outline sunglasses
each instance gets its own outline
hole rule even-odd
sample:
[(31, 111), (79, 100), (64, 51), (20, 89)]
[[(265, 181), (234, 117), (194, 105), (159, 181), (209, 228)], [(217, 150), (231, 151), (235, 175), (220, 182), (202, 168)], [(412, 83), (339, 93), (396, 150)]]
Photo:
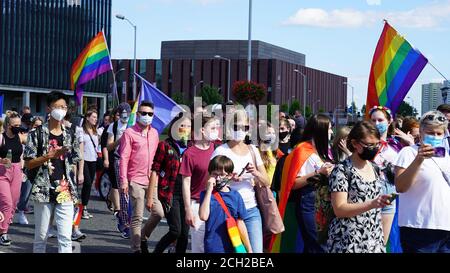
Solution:
[(146, 116), (147, 115), (151, 117), (154, 115), (154, 112), (149, 112), (139, 111), (140, 115), (142, 116)]
[(428, 115), (423, 118), (426, 120), (432, 121), (436, 120), (442, 123), (444, 123), (447, 119), (447, 118), (443, 116), (433, 115)]
[(249, 131), (250, 127), (249, 125), (234, 125), (233, 127), (234, 131), (238, 131), (241, 130), (246, 132)]

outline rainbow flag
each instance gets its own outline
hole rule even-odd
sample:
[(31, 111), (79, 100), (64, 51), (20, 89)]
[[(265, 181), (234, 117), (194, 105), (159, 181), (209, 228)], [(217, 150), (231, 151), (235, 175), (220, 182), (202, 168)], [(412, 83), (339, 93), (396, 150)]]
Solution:
[(271, 253), (297, 253), (302, 251), (301, 247), (303, 243), (297, 220), (296, 211), (297, 202), (289, 202), (289, 195), (294, 186), (295, 180), (301, 168), (306, 161), (314, 152), (314, 148), (310, 142), (302, 142), (287, 156), (284, 163), (281, 181), (280, 196), (278, 207), (285, 227), (285, 231), (279, 234), (273, 235), (269, 248)]
[(366, 116), (373, 106), (385, 106), (391, 109), (394, 115), (398, 108), (412, 86), (428, 61), (418, 50), (413, 48), (409, 42), (405, 40), (405, 38), (398, 34), (396, 30), (385, 21), (384, 29), (379, 40), (374, 54), (369, 78), (368, 91), (366, 106)]
[(83, 91), (82, 86), (105, 72), (112, 71), (112, 67), (110, 55), (105, 37), (102, 31), (94, 37), (84, 49), (73, 64), (71, 70), (71, 89), (76, 91), (75, 92), (78, 104), (80, 104)]

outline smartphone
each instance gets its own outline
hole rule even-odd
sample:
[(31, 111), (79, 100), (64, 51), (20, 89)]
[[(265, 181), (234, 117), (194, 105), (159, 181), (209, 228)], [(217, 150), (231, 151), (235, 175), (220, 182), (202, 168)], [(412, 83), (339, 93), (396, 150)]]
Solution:
[(249, 161), (238, 176), (239, 177), (243, 175), (250, 163)]
[(391, 193), (391, 197), (388, 199), (390, 204), (397, 198), (399, 194), (397, 193)]
[(434, 157), (445, 157), (445, 151), (446, 153), (445, 147), (435, 147), (434, 149), (434, 153), (435, 153)]

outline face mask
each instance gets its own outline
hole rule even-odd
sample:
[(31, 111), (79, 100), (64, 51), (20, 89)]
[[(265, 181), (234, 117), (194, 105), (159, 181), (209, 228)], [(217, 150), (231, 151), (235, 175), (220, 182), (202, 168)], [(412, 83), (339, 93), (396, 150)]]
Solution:
[(148, 116), (150, 115), (146, 115), (144, 116), (140, 116), (139, 121), (139, 123), (143, 125), (143, 126), (147, 126), (151, 125), (153, 118), (153, 117)]
[(363, 150), (364, 151), (360, 154), (358, 154), (361, 159), (363, 160), (367, 160), (372, 161), (374, 159), (378, 152), (378, 147), (368, 148), (370, 147), (364, 147)]
[(267, 136), (266, 134), (265, 140), (263, 142), (264, 144), (268, 144), (270, 145), (274, 144), (276, 140), (276, 136), (273, 134), (268, 134)]
[(231, 182), (230, 179), (229, 179), (225, 177), (217, 177), (216, 179), (216, 183), (214, 188), (215, 188), (216, 191), (220, 191)]
[(380, 134), (384, 134), (387, 130), (388, 127), (387, 122), (380, 122), (382, 123), (378, 123), (377, 122), (376, 127), (380, 133)]
[(120, 118), (123, 124), (124, 123), (128, 122), (128, 113), (122, 113), (120, 116)]
[(15, 135), (20, 133), (20, 127), (11, 127), (11, 130), (14, 135), (15, 133)]
[(245, 138), (247, 134), (246, 132), (240, 130), (238, 131), (233, 131), (232, 134), (232, 140), (238, 141), (242, 141), (246, 139)]
[(61, 109), (53, 109), (51, 112), (51, 116), (56, 120), (60, 122), (61, 121), (63, 120), (67, 113), (65, 110)]
[(209, 141), (215, 141), (219, 138), (218, 137), (219, 134), (217, 130), (210, 132), (209, 134), (205, 134), (205, 139)]
[(441, 146), (443, 139), (443, 138), (430, 135), (428, 135), (426, 134), (423, 140), (424, 145), (425, 144), (428, 144), (432, 146), (433, 147), (437, 147)]
[(287, 131), (283, 132), (280, 132), (279, 135), (279, 139), (282, 140), (283, 140), (288, 136), (289, 132)]

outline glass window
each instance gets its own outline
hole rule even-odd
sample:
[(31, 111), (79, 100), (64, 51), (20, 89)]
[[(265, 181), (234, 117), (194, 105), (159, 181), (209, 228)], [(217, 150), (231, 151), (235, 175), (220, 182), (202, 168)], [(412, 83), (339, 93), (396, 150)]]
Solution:
[(161, 89), (162, 87), (162, 60), (156, 60), (156, 66), (155, 64), (156, 70), (155, 74), (156, 76), (156, 82), (157, 88)]

